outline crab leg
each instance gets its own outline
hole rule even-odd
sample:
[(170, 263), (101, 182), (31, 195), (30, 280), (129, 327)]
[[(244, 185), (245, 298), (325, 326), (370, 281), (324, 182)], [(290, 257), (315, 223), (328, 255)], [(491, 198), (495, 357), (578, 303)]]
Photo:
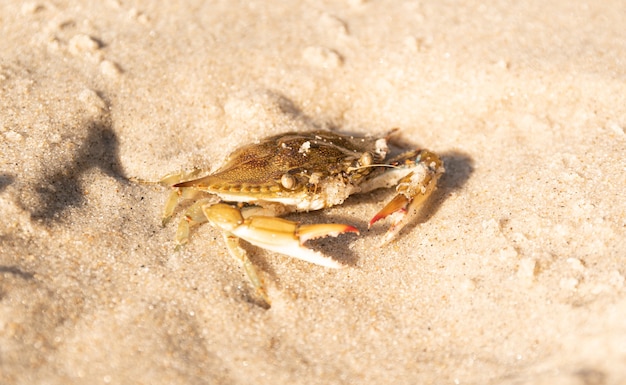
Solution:
[(204, 213), (209, 222), (221, 229), (256, 246), (326, 267), (337, 268), (345, 267), (341, 263), (317, 251), (312, 250), (302, 245), (308, 240), (328, 236), (334, 236), (348, 232), (358, 233), (357, 229), (351, 226), (343, 224), (324, 224), (302, 225), (295, 222), (280, 218), (268, 216), (252, 216), (245, 218), (239, 209), (222, 203), (202, 206)]
[(179, 199), (195, 199), (202, 193), (199, 191), (191, 189), (175, 188), (169, 195), (167, 199), (163, 210), (162, 219), (162, 226), (164, 226), (168, 223), (172, 216), (178, 204)]
[(269, 306), (271, 303), (263, 282), (254, 265), (247, 255), (246, 251), (239, 246), (239, 238), (233, 235), (224, 232), (224, 239), (230, 254), (241, 262), (245, 272), (256, 291)]
[(196, 202), (187, 209), (184, 214), (178, 225), (175, 239), (177, 244), (176, 249), (180, 249), (180, 247), (185, 245), (188, 241), (190, 230), (191, 227), (197, 225), (207, 222), (208, 220), (203, 211), (203, 206), (215, 201), (209, 198), (205, 198)]
[[(167, 199), (163, 210), (162, 219), (162, 226), (165, 226), (173, 214), (175, 209), (178, 204), (179, 198), (184, 200), (197, 198), (202, 193), (196, 189), (186, 188), (179, 188), (177, 187), (172, 190)], [(196, 177), (202, 170), (196, 169), (188, 173), (182, 172), (169, 174), (160, 179), (157, 183), (169, 187), (174, 185), (180, 182), (180, 180), (192, 178)]]
[(382, 245), (386, 244), (392, 240), (400, 231), (418, 215), (423, 204), (433, 192), (436, 188), (437, 182), (439, 178), (445, 171), (441, 159), (435, 154), (427, 150), (423, 150), (418, 153), (415, 163), (410, 165), (414, 170), (399, 180), (396, 190), (398, 194), (382, 209), (369, 221), (368, 229), (376, 222), (389, 216), (392, 216), (392, 224), (383, 238)]

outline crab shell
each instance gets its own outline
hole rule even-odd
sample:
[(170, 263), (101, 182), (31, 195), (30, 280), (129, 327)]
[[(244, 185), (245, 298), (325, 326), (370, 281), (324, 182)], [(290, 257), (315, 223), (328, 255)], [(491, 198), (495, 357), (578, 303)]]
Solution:
[(386, 139), (360, 138), (340, 135), (326, 131), (314, 131), (301, 133), (287, 133), (266, 138), (262, 142), (241, 147), (230, 155), (225, 165), (213, 174), (197, 179), (175, 184), (174, 187), (183, 188), (187, 187), (217, 195), (224, 201), (233, 202), (274, 202), (287, 206), (289, 211), (305, 211), (316, 210), (340, 204), (350, 195), (359, 191), (358, 185), (367, 179), (373, 169), (371, 164), (383, 161), (388, 151)]

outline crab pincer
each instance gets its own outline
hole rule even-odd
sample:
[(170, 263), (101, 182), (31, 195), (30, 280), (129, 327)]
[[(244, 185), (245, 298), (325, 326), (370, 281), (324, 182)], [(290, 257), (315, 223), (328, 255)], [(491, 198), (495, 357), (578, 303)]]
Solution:
[(399, 180), (396, 188), (397, 194), (386, 206), (373, 216), (368, 225), (370, 229), (374, 223), (389, 216), (393, 222), (383, 238), (382, 245), (388, 244), (406, 225), (412, 222), (419, 213), (425, 201), (429, 198), (436, 188), (438, 179), (445, 171), (442, 160), (434, 153), (427, 150), (422, 150), (417, 153), (411, 172)]

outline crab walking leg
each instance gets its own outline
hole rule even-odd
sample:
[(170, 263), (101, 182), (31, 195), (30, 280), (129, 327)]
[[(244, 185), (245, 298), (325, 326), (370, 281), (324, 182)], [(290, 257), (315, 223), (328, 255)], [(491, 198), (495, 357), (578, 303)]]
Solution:
[(247, 252), (239, 246), (239, 238), (229, 233), (223, 233), (224, 239), (230, 254), (235, 258), (241, 262), (245, 272), (253, 286), (255, 290), (263, 299), (268, 305), (272, 305), (263, 282), (258, 274), (254, 265), (248, 257)]
[(173, 214), (175, 209), (178, 205), (179, 200), (187, 200), (194, 199), (203, 194), (202, 192), (194, 189), (188, 188), (175, 188), (169, 195), (167, 199), (163, 210), (162, 219), (162, 226), (165, 226), (171, 218)]
[(212, 199), (208, 198), (197, 201), (186, 210), (183, 217), (180, 221), (177, 230), (175, 239), (177, 244), (176, 249), (178, 249), (182, 246), (188, 243), (189, 233), (192, 226), (198, 225), (207, 222), (208, 220), (203, 211), (203, 207), (213, 201)]
[(391, 241), (402, 229), (416, 217), (424, 203), (434, 191), (436, 188), (438, 179), (445, 171), (443, 163), (437, 155), (427, 150), (423, 150), (418, 153), (416, 160), (415, 170), (399, 180), (396, 190), (398, 194), (382, 209), (369, 221), (368, 229), (377, 221), (391, 215), (393, 223), (383, 238), (382, 245), (384, 245)]
[(177, 188), (169, 194), (163, 209), (162, 220), (162, 226), (165, 227), (169, 220), (172, 216), (177, 205), (178, 205), (178, 201), (180, 193)]
[(342, 233), (351, 232), (358, 234), (358, 230), (351, 226), (343, 224), (324, 224), (302, 225), (292, 221), (270, 216), (251, 216), (245, 219), (239, 209), (225, 204), (203, 205), (204, 214), (213, 225), (238, 237), (256, 246), (326, 267), (335, 268), (345, 267), (341, 263), (317, 251), (312, 250), (302, 245), (306, 240), (328, 236), (336, 236)]
[[(177, 206), (180, 199), (184, 200), (197, 198), (203, 192), (190, 188), (174, 188), (167, 198), (163, 211), (162, 218), (162, 226), (165, 226), (173, 214), (175, 209)], [(169, 187), (181, 181), (181, 180), (196, 177), (200, 172), (200, 170), (196, 169), (188, 173), (181, 172), (169, 174), (163, 177), (156, 183)]]

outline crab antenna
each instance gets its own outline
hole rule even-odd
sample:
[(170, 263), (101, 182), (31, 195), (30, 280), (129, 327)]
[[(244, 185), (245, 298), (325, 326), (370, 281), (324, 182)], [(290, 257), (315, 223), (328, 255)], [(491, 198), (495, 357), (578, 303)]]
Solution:
[(396, 168), (400, 168), (396, 165), (388, 164), (372, 164), (370, 165), (366, 165), (355, 167), (350, 167), (349, 166), (348, 171), (354, 171), (367, 168), (381, 167)]

